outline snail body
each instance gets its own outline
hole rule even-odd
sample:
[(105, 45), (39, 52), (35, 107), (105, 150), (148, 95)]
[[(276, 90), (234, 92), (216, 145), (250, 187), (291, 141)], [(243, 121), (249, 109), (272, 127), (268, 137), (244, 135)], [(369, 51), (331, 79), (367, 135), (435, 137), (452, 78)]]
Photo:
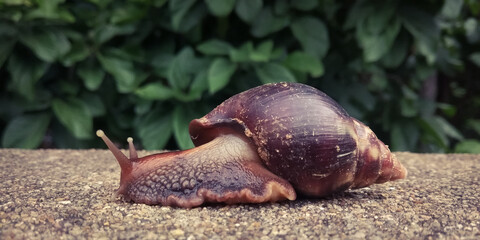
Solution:
[(106, 143), (117, 159), (122, 169), (120, 185), (117, 193), (138, 203), (172, 205), (187, 207), (198, 206), (205, 202), (246, 203), (273, 202), (287, 199), (294, 200), (297, 194), (320, 197), (351, 188), (360, 188), (376, 183), (405, 178), (407, 171), (390, 151), (367, 126), (350, 116), (339, 104), (322, 92), (312, 87), (297, 83), (277, 83), (263, 85), (238, 94), (228, 99), (202, 118), (191, 121), (189, 129), (192, 140), (196, 147), (188, 150), (156, 154), (138, 158), (130, 138), (130, 160), (115, 147), (101, 131), (96, 132)]

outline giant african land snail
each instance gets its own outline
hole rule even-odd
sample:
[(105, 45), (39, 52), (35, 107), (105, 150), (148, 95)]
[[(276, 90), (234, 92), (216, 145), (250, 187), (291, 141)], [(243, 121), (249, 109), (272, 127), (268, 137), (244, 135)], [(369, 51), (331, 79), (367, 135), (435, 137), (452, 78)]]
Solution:
[(117, 193), (138, 203), (170, 205), (185, 207), (194, 207), (206, 202), (245, 203), (273, 202), (286, 199), (295, 200), (296, 192), (310, 196), (322, 196), (351, 188), (360, 188), (376, 183), (405, 178), (407, 171), (389, 150), (368, 127), (348, 115), (342, 107), (324, 93), (312, 87), (296, 83), (276, 83), (256, 87), (231, 97), (202, 118), (193, 120), (189, 127), (192, 140), (197, 147), (188, 150), (156, 154), (138, 158), (131, 138), (127, 139), (131, 150), (129, 159), (109, 141), (101, 130), (96, 133), (103, 139), (117, 159), (121, 167), (121, 175), (120, 186)]

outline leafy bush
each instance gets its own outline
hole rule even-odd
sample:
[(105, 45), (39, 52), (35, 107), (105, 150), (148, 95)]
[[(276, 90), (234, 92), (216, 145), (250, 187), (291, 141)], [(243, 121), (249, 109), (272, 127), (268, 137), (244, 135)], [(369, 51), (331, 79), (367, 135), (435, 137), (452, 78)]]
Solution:
[(394, 150), (433, 152), (480, 152), (480, 100), (478, 79), (480, 62), (480, 3), (474, 0), (416, 1), (391, 1), (275, 0), (211, 0), (199, 1), (135, 0), (123, 1), (101, 0), (5, 0), (0, 3), (0, 127), (2, 135), (2, 147), (35, 148), (39, 147), (82, 148), (103, 146), (94, 136), (94, 129), (103, 128), (113, 140), (122, 141), (132, 134), (145, 149), (180, 148), (193, 147), (188, 135), (188, 121), (206, 113), (229, 96), (263, 83), (283, 81), (303, 82), (321, 89), (337, 100), (355, 117), (368, 124)]

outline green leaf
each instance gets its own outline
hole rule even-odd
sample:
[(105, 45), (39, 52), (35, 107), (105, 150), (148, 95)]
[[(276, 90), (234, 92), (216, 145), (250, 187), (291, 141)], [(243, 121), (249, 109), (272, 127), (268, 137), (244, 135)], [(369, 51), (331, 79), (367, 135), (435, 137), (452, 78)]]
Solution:
[(6, 60), (9, 56), (12, 51), (15, 44), (15, 41), (12, 39), (7, 38), (3, 37), (0, 36), (0, 42), (3, 44), (0, 44), (0, 68), (1, 68)]
[(446, 103), (438, 103), (436, 104), (439, 110), (441, 110), (444, 115), (450, 118), (455, 116), (455, 115), (457, 111), (457, 107), (455, 105)]
[(467, 126), (471, 129), (475, 131), (479, 136), (480, 134), (480, 120), (476, 119), (469, 119), (467, 122)]
[(249, 55), (250, 60), (254, 61), (255, 62), (266, 62), (269, 60), (272, 53), (273, 47), (273, 41), (269, 40), (267, 41), (265, 41), (258, 45), (256, 49), (255, 50), (250, 52)]
[[(12, 39), (17, 37), (19, 32), (21, 29), (17, 27), (19, 26), (11, 23), (11, 22), (3, 20), (4, 21), (0, 21), (0, 35), (1, 37), (12, 38)], [(2, 15), (3, 18), (3, 16), (7, 17), (4, 15)]]
[(251, 42), (246, 42), (248, 43), (244, 43), (239, 49), (232, 49), (229, 54), (229, 57), (232, 62), (248, 62), (251, 60), (250, 57), (251, 52), (253, 52), (253, 43)]
[(290, 4), (287, 0), (277, 0), (276, 2), (275, 0), (273, 7), (273, 11), (274, 15), (281, 16), (289, 15), (288, 14), (291, 8), (290, 7), (291, 2)]
[(375, 6), (371, 1), (365, 0), (359, 0), (354, 2), (354, 4), (350, 9), (347, 16), (344, 26), (343, 25), (344, 30), (348, 30), (356, 27), (358, 23), (360, 23), (364, 21), (366, 17), (367, 17), (375, 12), (374, 6)]
[(476, 1), (466, 1), (466, 2), (468, 5), (469, 10), (475, 15), (476, 15), (480, 14), (480, 2)]
[(458, 143), (455, 147), (455, 148), (454, 152), (459, 153), (465, 153), (476, 154), (480, 154), (480, 141), (473, 139), (468, 139)]
[(80, 89), (80, 84), (76, 81), (59, 81), (57, 86), (56, 86), (59, 92), (59, 93), (70, 96), (77, 95)]
[(418, 113), (419, 108), (418, 103), (416, 100), (402, 98), (401, 100), (400, 98), (400, 103), (401, 115), (405, 117), (413, 117), (417, 115)]
[(154, 70), (154, 74), (159, 77), (166, 78), (168, 77), (168, 73), (170, 65), (174, 58), (175, 42), (170, 38), (166, 39), (168, 40), (158, 42), (154, 47), (147, 52), (147, 62), (151, 64), (151, 65)]
[(262, 83), (267, 84), (265, 83), (286, 82), (296, 82), (295, 78), (290, 71), (283, 66), (279, 64), (275, 63), (264, 63), (266, 64), (261, 64), (255, 67), (255, 71)]
[[(187, 93), (185, 90), (173, 90), (172, 92), (172, 96), (177, 100), (183, 102), (191, 102), (200, 100), (202, 97), (203, 92), (209, 88), (208, 84), (207, 73), (208, 69), (205, 69), (196, 74), (191, 84)], [(209, 67), (205, 66), (205, 68)]]
[[(51, 132), (53, 144), (55, 148), (62, 149), (85, 149), (93, 147), (92, 142), (93, 140), (97, 144), (101, 144), (97, 139), (91, 140), (82, 140), (75, 137), (70, 133), (70, 131), (57, 121), (52, 121), (49, 133)], [(94, 145), (97, 146), (104, 146), (102, 145)]]
[(435, 144), (441, 148), (446, 149), (448, 145), (449, 142), (447, 137), (444, 132), (440, 129), (440, 127), (433, 117), (425, 117), (421, 119), (420, 120), (419, 125), (421, 126), (425, 133), (426, 137), (431, 138), (435, 143)]
[(237, 67), (235, 63), (233, 63), (226, 59), (222, 58), (216, 58), (212, 63), (208, 71), (208, 80), (209, 90), (211, 94), (216, 92), (226, 86), (230, 80), (231, 76), (235, 73)]
[(165, 86), (161, 83), (157, 82), (153, 83), (151, 83), (141, 87), (136, 90), (135, 93), (138, 96), (144, 99), (151, 100), (165, 100), (171, 98), (173, 95), (173, 90)]
[(373, 65), (366, 65), (365, 69), (371, 76), (369, 80), (368, 86), (371, 91), (382, 91), (388, 86), (388, 82), (387, 75), (384, 69), (372, 64)]
[(239, 49), (232, 49), (229, 53), (229, 57), (232, 62), (268, 62), (276, 54), (273, 50), (273, 41), (268, 40), (261, 43), (255, 48), (253, 47), (253, 43), (251, 42), (244, 43)]
[(138, 21), (145, 17), (147, 13), (148, 8), (143, 7), (143, 8), (136, 4), (123, 4), (113, 9), (111, 13), (110, 22), (114, 24), (119, 25), (126, 23), (130, 23)]
[(186, 89), (189, 85), (193, 77), (195, 61), (196, 61), (193, 50), (189, 46), (180, 51), (174, 59), (170, 66), (169, 70), (169, 74), (168, 81), (174, 89)]
[(93, 135), (92, 125), (93, 123), (92, 117), (89, 110), (81, 100), (73, 98), (67, 99), (69, 100), (54, 99), (52, 103), (52, 108), (57, 118), (76, 138), (81, 139), (90, 139)]
[(373, 8), (368, 10), (370, 13), (362, 17), (356, 24), (356, 38), (363, 50), (364, 58), (366, 62), (373, 62), (378, 60), (386, 54), (391, 48), (401, 28), (401, 21), (395, 14), (397, 3), (396, 1), (383, 1), (372, 5)]
[(415, 38), (416, 43), (419, 51), (422, 55), (426, 57), (429, 64), (433, 64), (436, 60), (436, 56), (438, 45), (440, 41), (440, 31), (434, 17), (427, 13), (418, 9), (413, 7), (406, 6), (401, 8), (400, 15), (402, 22), (405, 27)]
[(90, 52), (85, 42), (81, 41), (74, 41), (71, 48), (69, 52), (62, 57), (61, 56), (61, 60), (64, 66), (70, 67), (71, 66), (75, 63), (83, 60), (89, 56)]
[(136, 116), (144, 115), (151, 111), (154, 101), (141, 99), (138, 99), (135, 104), (135, 108), (134, 109)]
[(290, 3), (292, 7), (298, 9), (298, 10), (307, 11), (312, 10), (318, 5), (319, 1), (317, 0), (294, 0), (296, 1), (291, 1), (291, 3)]
[(419, 139), (420, 133), (417, 125), (411, 121), (406, 122), (402, 122), (394, 123), (392, 127), (391, 134), (391, 145), (392, 151), (414, 151)]
[(373, 21), (367, 22), (364, 24), (360, 24), (357, 28), (357, 38), (363, 50), (364, 58), (366, 62), (373, 62), (378, 60), (384, 56), (391, 48), (400, 30), (401, 26), (400, 22), (396, 17), (390, 24), (384, 28), (382, 32), (379, 33), (369, 32), (369, 28), (368, 23), (373, 23)]
[(392, 46), (391, 46), (389, 51), (385, 54), (383, 56), (380, 60), (381, 60), (382, 65), (388, 68), (395, 68), (399, 67), (406, 58), (407, 55), (409, 51), (409, 43), (408, 36), (405, 34), (401, 34), (400, 32), (400, 34), (396, 39)]
[(480, 67), (480, 52), (474, 52), (476, 53), (472, 53), (469, 57), (470, 61), (471, 61), (476, 65), (479, 67)]
[(103, 9), (107, 7), (112, 1), (115, 1), (113, 0), (89, 0), (89, 2), (93, 3), (99, 7), (99, 8)]
[(60, 31), (46, 29), (42, 30), (30, 31), (21, 32), (20, 41), (28, 47), (42, 60), (48, 62), (53, 62), (55, 61), (67, 53), (70, 49), (71, 45), (66, 36)]
[(278, 31), (282, 29), (288, 25), (290, 21), (288, 17), (282, 16), (275, 16), (272, 11), (270, 7), (264, 7), (254, 20), (255, 24), (253, 24), (251, 29), (251, 33), (254, 37), (261, 38)]
[(138, 77), (144, 77), (136, 74), (133, 63), (131, 61), (119, 58), (115, 56), (103, 55), (101, 53), (97, 53), (97, 58), (100, 62), (104, 69), (109, 73), (115, 78), (117, 84), (117, 88), (120, 93), (129, 93), (135, 89), (139, 81), (136, 81)]
[(209, 9), (212, 14), (218, 17), (224, 17), (230, 14), (230, 13), (233, 9), (235, 5), (235, 0), (204, 0), (207, 5)]
[(361, 114), (363, 115), (368, 112), (369, 113), (373, 112), (374, 111), (377, 100), (369, 90), (368, 87), (363, 84), (359, 82), (355, 83), (352, 83), (348, 85), (349, 90), (348, 91), (342, 90), (340, 91), (345, 92), (345, 95), (350, 95), (351, 100), (348, 101), (350, 102), (362, 112)]
[(198, 45), (196, 49), (200, 52), (206, 55), (228, 55), (229, 53), (233, 48), (229, 43), (221, 40), (215, 39), (210, 39)]
[(441, 117), (435, 117), (435, 120), (442, 131), (448, 136), (453, 138), (457, 140), (463, 140), (464, 138), (462, 135), (456, 128), (443, 118)]
[(196, 25), (202, 22), (202, 18), (206, 15), (206, 7), (202, 4), (195, 4), (196, 0), (185, 0), (183, 1), (169, 1), (169, 5), (172, 15), (172, 27), (174, 31), (182, 33), (188, 32), (190, 30)]
[(322, 59), (326, 54), (329, 48), (329, 38), (327, 29), (324, 23), (320, 20), (316, 18), (310, 16), (306, 16), (295, 20), (291, 25), (291, 29), (295, 38), (299, 41), (305, 52), (306, 52), (319, 59)]
[(103, 51), (106, 55), (112, 56), (118, 58), (140, 63), (145, 63), (146, 54), (144, 48), (143, 48), (139, 46), (125, 46), (127, 47), (117, 48), (109, 48), (105, 47)]
[(187, 14), (190, 9), (195, 4), (196, 0), (187, 0), (183, 1), (169, 1), (169, 7), (170, 11), (172, 14), (172, 26), (174, 30), (179, 30), (181, 25), (184, 18)]
[(93, 91), (97, 90), (100, 86), (102, 84), (105, 74), (104, 70), (103, 70), (95, 59), (92, 58), (87, 60), (80, 63), (78, 67), (76, 72), (81, 79), (82, 79), (85, 86), (88, 90)]
[(174, 98), (178, 100), (178, 101), (185, 102), (191, 102), (200, 100), (201, 96), (201, 93), (197, 92), (191, 92), (187, 93), (180, 91), (176, 90), (178, 91), (174, 91)]
[(190, 94), (196, 96), (197, 96), (200, 98), (202, 93), (209, 88), (208, 83), (208, 69), (206, 69), (196, 74), (196, 75), (190, 86)]
[(462, 0), (445, 0), (444, 3), (444, 4), (441, 10), (441, 15), (447, 18), (451, 19), (455, 19), (460, 15), (463, 5), (464, 1)]
[(101, 25), (93, 29), (93, 38), (96, 44), (99, 45), (104, 43), (117, 36), (122, 35), (126, 35), (131, 34), (136, 31), (136, 26), (135, 24), (131, 24), (115, 25), (108, 24), (106, 25)]
[(90, 115), (93, 117), (97, 117), (104, 116), (106, 113), (106, 109), (104, 104), (102, 100), (98, 94), (88, 93), (90, 92), (84, 92), (81, 96), (81, 100), (82, 100), (85, 106), (89, 111)]
[(175, 109), (173, 115), (173, 130), (175, 139), (178, 145), (182, 149), (189, 149), (194, 147), (193, 143), (192, 143), (188, 129), (189, 124), (191, 120), (195, 118), (191, 110), (182, 105), (178, 105)]
[[(463, 26), (465, 33), (465, 35), (467, 39), (470, 44), (473, 44), (479, 41), (480, 39), (480, 21), (472, 17), (470, 17), (463, 22)], [(478, 5), (480, 11), (480, 2)]]
[(146, 115), (141, 117), (138, 123), (139, 124), (135, 124), (137, 133), (141, 140), (142, 144), (146, 150), (154, 150), (163, 149), (170, 138), (172, 134), (172, 114), (170, 113), (166, 114), (163, 112), (157, 110), (153, 110)]
[(401, 87), (402, 94), (408, 99), (415, 100), (419, 99), (418, 98), (418, 94), (413, 90), (409, 87), (404, 85), (404, 86)]
[(153, 0), (153, 5), (158, 8), (162, 7), (167, 1), (168, 0)]
[(170, 67), (171, 63), (175, 57), (175, 55), (171, 54), (160, 54), (156, 56), (155, 56), (150, 63), (154, 69), (153, 72), (155, 76), (163, 78), (168, 78), (169, 76)]
[(271, 51), (270, 59), (279, 59), (284, 58), (287, 54), (287, 50), (286, 46), (279, 46), (275, 48), (274, 48), (272, 52)]
[(43, 76), (47, 69), (47, 64), (36, 59), (31, 59), (23, 57), (13, 54), (9, 59), (7, 68), (11, 76), (11, 80), (8, 87), (12, 90), (16, 92), (24, 97), (29, 100), (33, 100), (35, 97), (35, 83)]
[(64, 2), (66, 0), (46, 0), (42, 1), (36, 1), (39, 7), (31, 11), (26, 14), (26, 18), (29, 19), (42, 18), (56, 20), (62, 20), (68, 22), (73, 22), (75, 21), (75, 17), (69, 12), (66, 9), (59, 7), (59, 4)]
[(420, 124), (426, 132), (436, 143), (436, 144), (442, 148), (447, 149), (448, 144), (449, 142), (448, 137), (450, 137), (459, 140), (463, 140), (463, 136), (449, 123), (443, 118), (436, 116), (431, 117), (423, 117), (420, 122)]
[(243, 21), (247, 23), (251, 23), (253, 20), (259, 13), (262, 8), (263, 4), (263, 0), (239, 0), (237, 1), (236, 2), (235, 11), (239, 18), (243, 20)]
[(395, 13), (397, 8), (397, 1), (382, 1), (372, 4), (374, 9), (360, 21), (355, 25), (358, 27), (363, 25), (363, 26), (368, 34), (378, 35), (387, 30), (391, 26), (393, 22), (398, 21)]
[(304, 52), (296, 51), (287, 56), (285, 63), (286, 66), (294, 70), (305, 73), (309, 73), (312, 77), (318, 77), (322, 76), (324, 72), (324, 68), (322, 62), (320, 61), (316, 58)]
[(2, 147), (7, 148), (30, 148), (30, 149), (38, 147), (41, 143), (45, 135), (48, 126), (50, 121), (50, 114), (42, 113), (40, 114), (31, 114), (21, 115), (14, 118), (10, 120), (6, 127), (2, 137)]
[(436, 111), (437, 107), (437, 105), (434, 101), (425, 99), (417, 99), (420, 111), (419, 109), (419, 114), (424, 117), (429, 117), (434, 115)]

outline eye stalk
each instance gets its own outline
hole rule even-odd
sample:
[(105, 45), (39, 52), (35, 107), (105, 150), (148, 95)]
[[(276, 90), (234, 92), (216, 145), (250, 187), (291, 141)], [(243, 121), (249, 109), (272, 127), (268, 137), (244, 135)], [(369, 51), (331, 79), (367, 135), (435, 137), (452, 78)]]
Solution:
[(129, 181), (129, 177), (131, 174), (133, 167), (133, 162), (137, 160), (138, 158), (136, 150), (133, 144), (133, 140), (130, 136), (127, 140), (129, 144), (130, 158), (129, 160), (126, 155), (125, 156), (106, 135), (102, 130), (97, 130), (96, 135), (101, 138), (115, 157), (120, 166), (121, 170), (120, 185), (119, 189), (117, 190), (117, 194), (123, 194)]
[(115, 145), (104, 133), (102, 130), (97, 130), (96, 135), (101, 138), (113, 154), (117, 160), (122, 169), (124, 168), (131, 167), (131, 162)]

